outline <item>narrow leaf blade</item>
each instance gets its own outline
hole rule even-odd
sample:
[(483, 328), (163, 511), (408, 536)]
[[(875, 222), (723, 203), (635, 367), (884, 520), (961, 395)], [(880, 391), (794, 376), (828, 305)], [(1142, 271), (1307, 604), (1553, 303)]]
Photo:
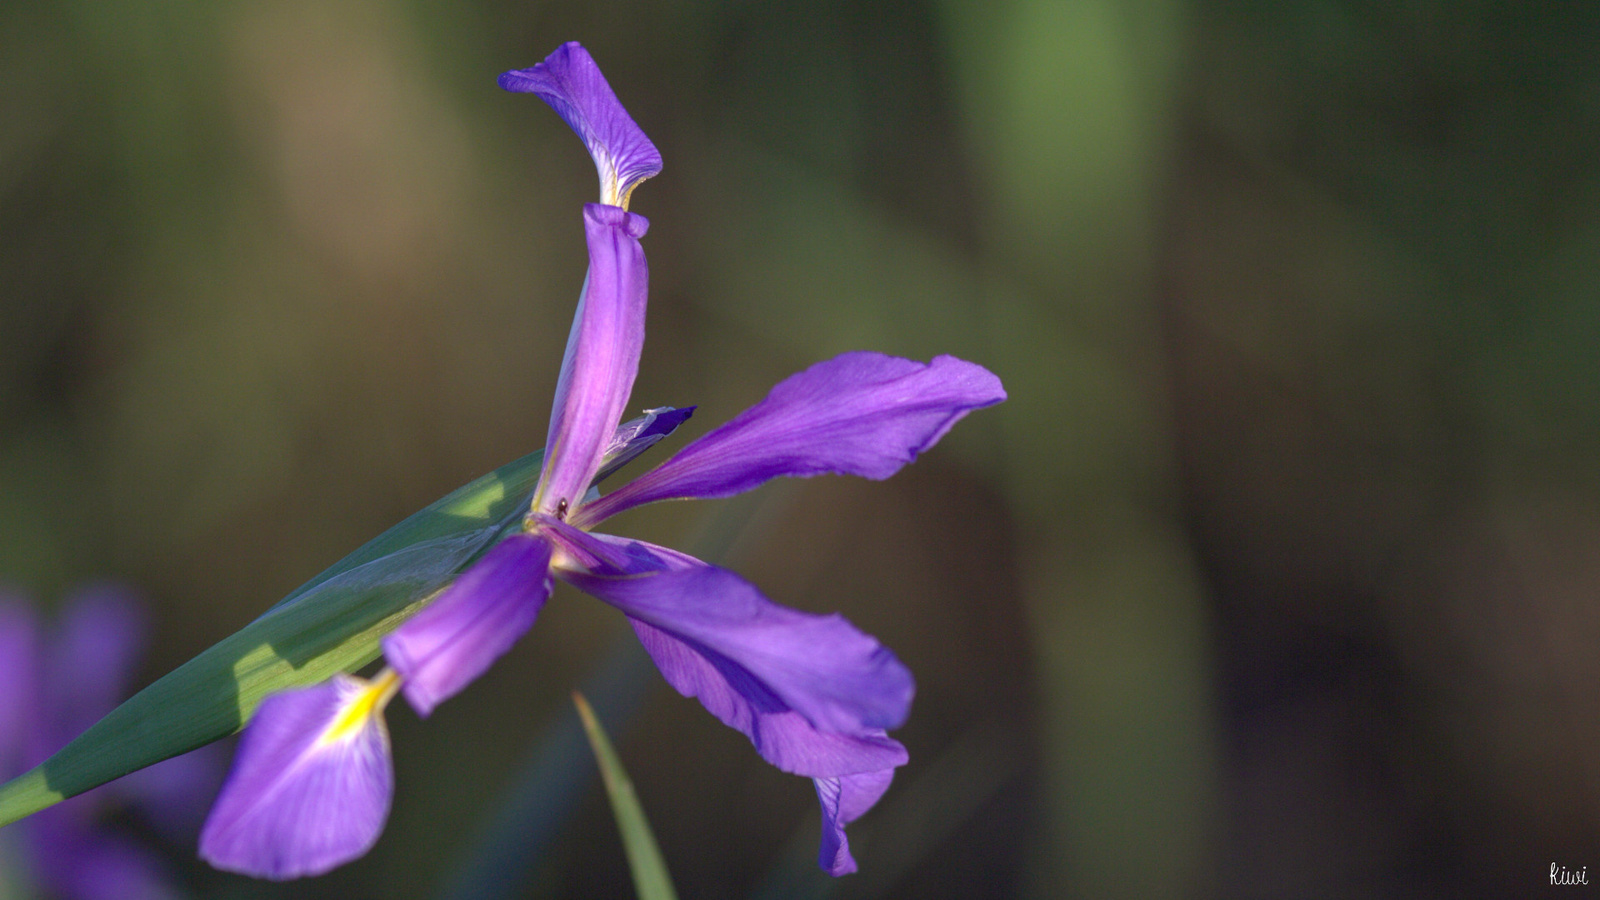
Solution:
[(336, 672), (356, 670), (379, 656), (381, 641), (516, 523), (525, 508), (542, 466), (542, 451), (517, 460), (454, 491), (375, 538), (281, 600), (260, 617), (139, 692), (33, 770), (0, 787), (0, 826), (139, 769), (239, 731), (266, 694), (322, 681)]
[(630, 780), (592, 708), (581, 693), (574, 692), (573, 698), (598, 764), (621, 835), (638, 896), (642, 900), (677, 900), (666, 866)]

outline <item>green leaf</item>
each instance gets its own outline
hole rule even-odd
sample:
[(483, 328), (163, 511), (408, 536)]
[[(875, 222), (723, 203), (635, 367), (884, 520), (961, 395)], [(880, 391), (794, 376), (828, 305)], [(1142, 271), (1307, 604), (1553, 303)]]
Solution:
[(36, 768), (0, 787), (0, 826), (137, 770), (239, 731), (266, 694), (322, 681), (336, 672), (356, 670), (379, 656), (381, 638), (397, 627), (519, 521), (540, 473), (542, 450), (518, 460), (464, 486), (399, 523), (285, 597), (262, 616), (136, 694)]
[(630, 780), (592, 708), (580, 693), (574, 692), (573, 698), (598, 764), (621, 835), (638, 896), (642, 900), (676, 900), (676, 896), (665, 864)]

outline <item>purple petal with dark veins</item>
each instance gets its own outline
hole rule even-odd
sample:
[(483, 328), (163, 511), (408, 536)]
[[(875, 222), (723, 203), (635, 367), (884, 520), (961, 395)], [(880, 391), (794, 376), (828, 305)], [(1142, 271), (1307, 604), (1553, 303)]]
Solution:
[(884, 729), (898, 727), (907, 716), (914, 689), (911, 673), (885, 648), (838, 615), (816, 616), (773, 604), (742, 578), (725, 570), (703, 566), (619, 578), (558, 569), (561, 578), (625, 612), (665, 678), (683, 695), (697, 697), (715, 717), (749, 736), (764, 759), (786, 771), (818, 777), (884, 770), (905, 762), (905, 748), (885, 736)]
[(589, 504), (571, 522), (586, 529), (619, 512), (650, 502), (669, 499), (723, 497), (747, 491), (777, 476), (805, 477), (828, 473), (852, 474), (874, 479), (887, 478), (941, 438), (952, 425), (972, 410), (1001, 402), (1006, 396), (998, 378), (981, 366), (944, 355), (925, 363), (868, 352), (851, 352), (817, 364), (781, 382), (760, 402), (724, 425), (702, 436), (652, 471)]
[(600, 175), (602, 203), (626, 208), (629, 195), (640, 182), (660, 172), (663, 164), (659, 152), (625, 110), (586, 50), (575, 41), (563, 45), (542, 62), (528, 69), (505, 72), (497, 81), (504, 90), (535, 93), (548, 103), (583, 140), (595, 162)]
[(200, 835), (200, 856), (217, 868), (261, 878), (280, 880), (320, 874), (364, 854), (378, 838), (388, 813), (394, 783), (388, 736), (381, 714), (382, 700), (372, 693), (393, 687), (340, 674), (317, 686), (272, 695), (263, 701), (241, 739), (232, 770)]
[(533, 503), (534, 511), (558, 515), (580, 503), (598, 471), (626, 405), (636, 373), (644, 339), (648, 274), (645, 256), (638, 240), (649, 226), (645, 219), (613, 207), (589, 204), (583, 213), (591, 264), (566, 347), (552, 410), (543, 469)]
[(892, 768), (881, 771), (814, 780), (822, 812), (822, 836), (819, 857), (819, 866), (830, 875), (839, 876), (855, 872), (857, 867), (849, 849), (844, 827), (861, 816), (875, 804), (888, 789), (894, 774)]
[(381, 642), (386, 661), (404, 677), (402, 691), (420, 716), (428, 716), (436, 705), (456, 693), (481, 674), (530, 629), (552, 588), (549, 576), (550, 544), (542, 538), (520, 533), (512, 535), (493, 548), (438, 597)]

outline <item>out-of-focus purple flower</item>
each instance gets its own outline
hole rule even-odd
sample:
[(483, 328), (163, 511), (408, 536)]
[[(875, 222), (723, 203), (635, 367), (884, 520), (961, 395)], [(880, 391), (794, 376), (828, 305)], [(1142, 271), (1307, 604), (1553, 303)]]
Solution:
[[(129, 693), (130, 680), (144, 637), (145, 621), (137, 601), (124, 588), (97, 584), (78, 591), (65, 604), (59, 625), (53, 632), (42, 628), (30, 604), (20, 594), (0, 589), (0, 778), (9, 778), (37, 764), (114, 707)], [(208, 750), (177, 757), (53, 806), (0, 833), (0, 843), (15, 839), (12, 847), (28, 881), (45, 894), (75, 900), (166, 898), (181, 896), (160, 858), (152, 850), (104, 825), (105, 813), (118, 808), (134, 808), (165, 837), (177, 841), (194, 834), (221, 774), (220, 761)]]
[[(536, 67), (501, 75), (502, 88), (539, 94), (583, 138), (599, 170), (602, 202), (583, 209), (590, 265), (558, 380), (541, 476), (521, 531), (505, 539), (382, 644), (389, 668), (371, 683), (349, 678), (264, 702), (248, 730), (233, 770), (202, 835), (201, 854), (216, 866), (262, 877), (285, 878), (322, 871), (366, 851), (381, 829), (392, 780), (380, 710), (397, 687), (423, 717), (480, 675), (533, 624), (557, 577), (621, 610), (668, 682), (750, 739), (761, 756), (779, 769), (813, 778), (823, 813), (821, 866), (834, 876), (856, 870), (843, 829), (881, 798), (907, 751), (886, 733), (905, 722), (914, 690), (912, 675), (892, 653), (838, 615), (814, 615), (778, 606), (738, 575), (671, 549), (590, 531), (614, 514), (659, 500), (731, 496), (778, 477), (841, 473), (885, 479), (939, 440), (963, 415), (1006, 398), (998, 378), (980, 366), (944, 355), (926, 363), (865, 352), (847, 353), (783, 380), (762, 402), (693, 442), (657, 468), (604, 497), (588, 489), (616, 441), (643, 345), (648, 270), (640, 241), (649, 223), (625, 208), (636, 184), (661, 170), (660, 155), (622, 107), (583, 47), (569, 42)], [(348, 796), (336, 810), (327, 799)]]

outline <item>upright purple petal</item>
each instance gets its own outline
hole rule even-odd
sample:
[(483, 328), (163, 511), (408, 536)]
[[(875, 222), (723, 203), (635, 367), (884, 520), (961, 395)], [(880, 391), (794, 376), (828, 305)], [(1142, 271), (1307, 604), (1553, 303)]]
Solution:
[(875, 804), (887, 790), (893, 778), (893, 769), (814, 780), (822, 812), (822, 837), (818, 864), (830, 875), (839, 876), (855, 872), (857, 867), (849, 849), (844, 827), (861, 816)]
[(217, 868), (261, 878), (280, 880), (320, 874), (362, 855), (376, 842), (386, 819), (393, 791), (393, 774), (382, 710), (395, 686), (392, 672), (370, 683), (342, 674), (320, 685), (272, 695), (263, 701), (242, 737), (232, 770), (200, 835), (200, 856)]
[(533, 504), (534, 511), (560, 516), (580, 503), (601, 466), (603, 457), (621, 418), (636, 375), (644, 338), (648, 274), (645, 256), (638, 240), (649, 226), (644, 218), (613, 207), (591, 204), (585, 207), (585, 225), (590, 258), (590, 267), (565, 352), (552, 411), (543, 470)]
[(542, 538), (518, 533), (496, 545), (436, 599), (382, 641), (385, 658), (404, 678), (403, 690), (408, 701), (421, 716), (428, 716), (436, 705), (456, 693), (481, 674), (531, 627), (552, 589), (549, 576), (550, 544)]
[(914, 687), (910, 673), (887, 649), (839, 616), (811, 615), (774, 604), (734, 573), (706, 565), (651, 574), (615, 577), (561, 570), (563, 579), (625, 612), (666, 679), (684, 695), (697, 697), (715, 717), (749, 736), (763, 757), (783, 770), (814, 776), (833, 776), (886, 769), (904, 763), (904, 748), (884, 735), (884, 729), (898, 727), (908, 714)]
[(534, 93), (544, 99), (583, 140), (595, 162), (601, 178), (601, 203), (626, 208), (631, 191), (642, 181), (661, 172), (662, 162), (659, 152), (625, 110), (586, 50), (575, 41), (557, 48), (545, 61), (528, 69), (505, 72), (497, 82), (506, 91)]
[(942, 355), (926, 364), (870, 352), (851, 352), (817, 364), (779, 383), (764, 400), (692, 443), (652, 471), (588, 505), (571, 521), (585, 529), (619, 512), (645, 503), (669, 499), (723, 497), (749, 490), (777, 476), (807, 477), (827, 473), (851, 474), (874, 479), (885, 479), (934, 444), (969, 411), (1001, 402), (1006, 396), (998, 378), (979, 365)]

